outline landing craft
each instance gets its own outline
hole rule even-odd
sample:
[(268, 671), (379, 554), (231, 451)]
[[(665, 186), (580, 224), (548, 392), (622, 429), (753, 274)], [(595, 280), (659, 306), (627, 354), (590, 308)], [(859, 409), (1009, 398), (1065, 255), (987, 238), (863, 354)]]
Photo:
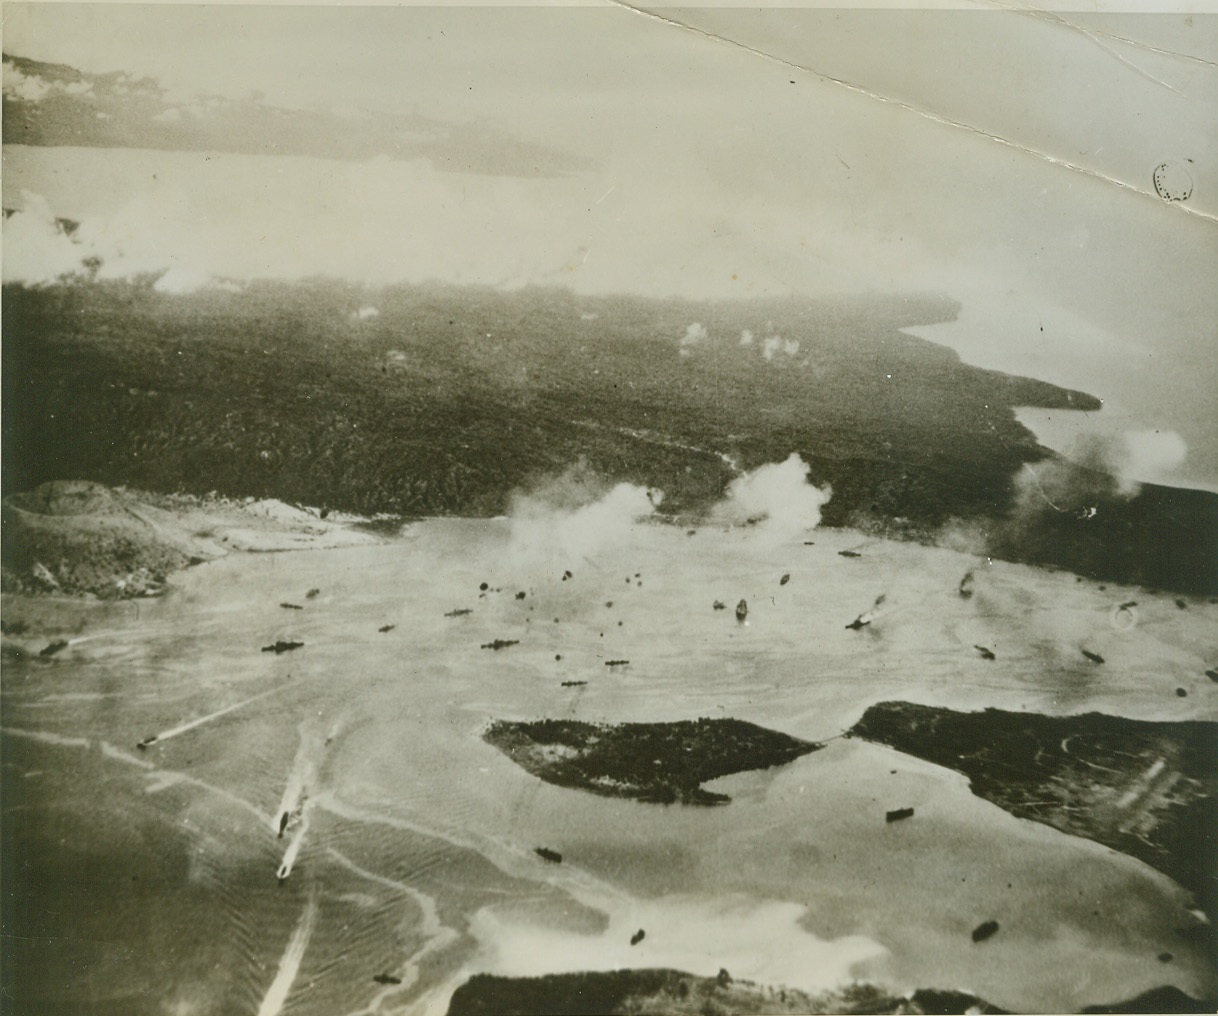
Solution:
[(994, 935), (999, 929), (998, 921), (988, 920), (975, 928), (972, 933), (972, 940), (976, 943), (985, 941)]
[(849, 630), (858, 630), (865, 626), (870, 624), (878, 615), (879, 608), (883, 605), (886, 600), (886, 594), (880, 594), (873, 603), (873, 607), (861, 614), (852, 622), (844, 627)]
[(278, 838), (282, 839), (290, 818), (290, 812), (284, 811), (281, 816), (279, 824)]
[(736, 610), (736, 617), (739, 623), (744, 623), (748, 614), (748, 605), (746, 600), (742, 598), (737, 605)]

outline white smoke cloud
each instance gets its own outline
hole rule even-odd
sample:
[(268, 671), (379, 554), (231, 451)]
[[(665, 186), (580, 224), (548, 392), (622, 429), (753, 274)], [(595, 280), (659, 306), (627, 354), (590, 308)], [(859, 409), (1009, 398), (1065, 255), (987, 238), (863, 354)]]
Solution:
[(1061, 458), (1025, 467), (1017, 478), (1018, 506), (1023, 509), (1051, 507), (1058, 510), (1082, 514), (1097, 508), (1103, 499), (1117, 495), (1129, 499), (1139, 494), (1143, 482), (1172, 483), (1172, 473), (1184, 463), (1188, 450), (1186, 441), (1173, 429), (1131, 429), (1112, 436), (1086, 435), (1074, 441)]
[(27, 75), (6, 59), (3, 66), (3, 97), (32, 101), (40, 101), (52, 92), (52, 84), (36, 75)]
[(3, 232), (3, 281), (39, 285), (50, 283), (65, 275), (82, 271), (82, 260), (89, 252), (73, 241), (59, 228), (47, 202), (38, 195), (22, 191), (22, 210), (17, 211), (5, 222)]
[(742, 330), (739, 344), (742, 346), (751, 346), (754, 340), (754, 336), (752, 331), (748, 329)]
[(90, 96), (93, 91), (93, 84), (87, 81), (65, 82), (51, 81), (34, 74), (26, 74), (11, 62), (5, 59), (3, 67), (3, 94), (6, 98), (30, 101), (40, 101), (55, 93), (81, 97)]
[(704, 340), (708, 337), (708, 330), (699, 322), (693, 322), (687, 327), (686, 332), (681, 341), (681, 345), (691, 345), (696, 344)]
[(707, 329), (699, 322), (693, 322), (688, 326), (684, 335), (680, 341), (680, 355), (686, 357), (692, 355), (693, 347), (706, 340), (708, 333)]
[[(789, 357), (793, 357), (798, 354), (800, 347), (799, 340), (785, 340), (777, 335), (771, 335), (764, 340), (762, 346), (762, 354), (767, 362), (771, 362), (775, 356), (781, 353)], [(742, 340), (742, 345), (748, 344)]]
[(509, 555), (516, 567), (537, 567), (560, 572), (587, 557), (627, 543), (634, 525), (652, 515), (663, 499), (663, 492), (627, 483), (609, 487), (581, 463), (533, 491), (516, 495), (512, 501)]
[(1135, 493), (1139, 482), (1153, 482), (1164, 480), (1184, 463), (1188, 449), (1187, 443), (1179, 433), (1173, 430), (1127, 430), (1116, 444), (1112, 458), (1121, 487), (1121, 493)]
[(1139, 493), (1143, 482), (1170, 482), (1170, 474), (1185, 461), (1188, 444), (1175, 430), (1130, 430), (1112, 437), (1089, 436), (1077, 441), (1067, 454), (1035, 464), (1025, 464), (1015, 479), (1016, 498), (1013, 519), (1017, 524), (1034, 521), (1039, 514), (1048, 511), (1066, 513), (1082, 519), (1090, 518), (1104, 510), (1104, 503), (1114, 497), (1133, 498)]
[(798, 454), (793, 453), (783, 462), (764, 465), (733, 480), (728, 489), (727, 496), (712, 512), (712, 519), (734, 525), (756, 524), (761, 531), (777, 539), (784, 539), (817, 526), (821, 519), (821, 507), (829, 501), (832, 492), (830, 487), (819, 488), (808, 482), (809, 467)]

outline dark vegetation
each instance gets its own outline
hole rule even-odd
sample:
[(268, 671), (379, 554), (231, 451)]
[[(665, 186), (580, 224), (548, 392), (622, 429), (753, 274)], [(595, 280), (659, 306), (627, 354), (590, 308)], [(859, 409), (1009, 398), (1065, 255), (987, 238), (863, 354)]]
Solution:
[(738, 719), (704, 719), (663, 723), (597, 724), (566, 720), (545, 720), (533, 722), (494, 721), (482, 736), (531, 774), (555, 785), (585, 790), (605, 796), (626, 797), (648, 802), (711, 805), (729, 803), (729, 796), (704, 790), (701, 783), (733, 773), (785, 764), (822, 746), (816, 743), (803, 741)]
[[(798, 452), (810, 465), (812, 482), (833, 485), (824, 523), (928, 541), (954, 520), (977, 520), (993, 555), (1069, 568), (1094, 577), (1193, 592), (1218, 590), (1218, 495), (1148, 486), (1128, 500), (1098, 473), (1083, 484), (1095, 514), (1020, 502), (1014, 476), (1046, 454), (1013, 416), (1013, 405), (1098, 410), (1091, 396), (964, 365), (949, 349), (900, 333), (905, 326), (952, 319), (957, 306), (941, 298), (699, 303), (577, 296), (560, 290), (399, 286), (373, 292), (334, 282), (252, 285), (242, 292), (159, 295), (147, 281), (3, 289), (3, 480), (6, 491), (28, 490), (50, 479), (81, 478), (157, 491), (261, 497), (368, 514), (487, 516), (507, 510), (513, 492), (582, 462), (605, 481), (630, 481), (664, 490), (667, 514), (695, 514), (719, 498), (733, 475), (724, 454), (747, 470)], [(769, 331), (800, 343), (799, 353), (765, 360), (757, 346)], [(680, 356), (681, 338), (694, 320), (706, 326), (709, 336)], [(374, 303), (380, 316), (357, 322), (351, 312)], [(749, 347), (738, 340), (746, 327), (758, 337)]]
[(1020, 818), (1031, 819), (1098, 842), (1142, 860), (1193, 892), (1211, 920), (1218, 918), (1218, 722), (1151, 722), (1096, 713), (1059, 717), (991, 709), (973, 714), (902, 702), (886, 702), (871, 706), (847, 736), (864, 738), (966, 774), (973, 792)]
[(447, 1016), (611, 1016), (615, 1014), (649, 1014), (713, 1016), (796, 1013), (805, 1014), (831, 1013), (852, 1016), (856, 1014), (999, 1014), (1003, 1012), (968, 994), (952, 991), (921, 990), (899, 998), (868, 984), (853, 984), (839, 990), (814, 996), (798, 990), (770, 987), (732, 978), (722, 971), (718, 978), (702, 977), (670, 969), (634, 969), (513, 978), (482, 974), (472, 977), (453, 992)]

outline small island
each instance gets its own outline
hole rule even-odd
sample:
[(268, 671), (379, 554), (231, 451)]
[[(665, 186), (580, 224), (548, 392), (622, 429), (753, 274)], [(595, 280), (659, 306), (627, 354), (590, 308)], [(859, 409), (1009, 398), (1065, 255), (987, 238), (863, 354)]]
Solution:
[(482, 737), (530, 773), (550, 783), (606, 796), (633, 798), (644, 802), (713, 805), (729, 803), (729, 796), (703, 789), (701, 783), (733, 773), (782, 765), (819, 749), (820, 745), (736, 719), (703, 719), (662, 723), (597, 724), (567, 720), (543, 720), (532, 722), (494, 721)]

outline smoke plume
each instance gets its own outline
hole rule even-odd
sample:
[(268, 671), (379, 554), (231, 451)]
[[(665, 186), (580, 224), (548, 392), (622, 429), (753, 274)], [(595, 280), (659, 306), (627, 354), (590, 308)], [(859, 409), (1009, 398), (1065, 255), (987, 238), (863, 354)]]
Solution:
[(543, 566), (547, 569), (561, 571), (573, 562), (626, 543), (635, 524), (653, 515), (663, 498), (663, 492), (627, 483), (621, 483), (611, 486), (581, 463), (529, 493), (519, 493), (512, 500), (510, 554), (516, 564), (522, 566)]
[(809, 467), (798, 454), (792, 453), (784, 462), (766, 464), (735, 479), (728, 488), (727, 496), (711, 513), (715, 521), (736, 525), (756, 525), (764, 532), (778, 539), (792, 537), (805, 530), (816, 527), (821, 519), (821, 508), (831, 497), (831, 487), (819, 488), (808, 482)]
[(1047, 507), (1060, 511), (1084, 514), (1097, 509), (1101, 502), (1114, 497), (1131, 498), (1139, 494), (1142, 483), (1159, 479), (1182, 464), (1187, 454), (1187, 444), (1176, 431), (1131, 430), (1113, 437), (1090, 436), (1077, 442), (1066, 456), (1024, 467), (1016, 480), (1017, 510), (1022, 513)]
[(28, 191), (22, 191), (23, 208), (10, 216), (3, 226), (3, 281), (42, 285), (53, 282), (62, 276), (81, 272), (82, 260), (88, 252), (68, 237), (58, 224), (46, 200)]

